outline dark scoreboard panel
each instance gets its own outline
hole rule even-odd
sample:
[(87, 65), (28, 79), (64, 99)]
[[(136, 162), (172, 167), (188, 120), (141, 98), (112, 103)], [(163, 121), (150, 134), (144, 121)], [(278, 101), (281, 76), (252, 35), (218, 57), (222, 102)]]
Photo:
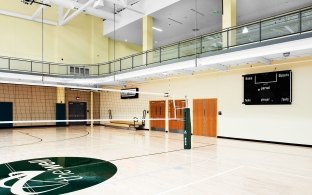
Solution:
[(292, 74), (291, 70), (286, 70), (288, 71), (283, 71), (271, 72), (255, 74), (244, 75), (244, 99), (243, 103), (247, 105), (258, 105), (287, 104), (291, 104), (292, 100)]

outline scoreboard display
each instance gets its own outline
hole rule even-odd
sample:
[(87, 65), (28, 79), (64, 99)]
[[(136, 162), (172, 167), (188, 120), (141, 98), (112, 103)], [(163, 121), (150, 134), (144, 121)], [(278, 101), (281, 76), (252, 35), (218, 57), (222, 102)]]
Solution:
[(292, 104), (292, 74), (291, 70), (286, 70), (288, 71), (283, 71), (271, 72), (255, 74), (243, 75), (244, 83), (244, 99), (243, 104), (248, 105), (262, 105), (285, 104)]

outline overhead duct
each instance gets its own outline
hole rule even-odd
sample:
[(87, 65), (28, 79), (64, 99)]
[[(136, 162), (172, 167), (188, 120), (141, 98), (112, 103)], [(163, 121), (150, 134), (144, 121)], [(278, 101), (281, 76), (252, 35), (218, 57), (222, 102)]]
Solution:
[[(86, 13), (90, 15), (95, 16), (100, 18), (109, 20), (113, 21), (114, 19), (114, 14), (101, 10), (96, 9), (92, 7), (88, 7), (84, 9), (85, 13)], [(51, 0), (50, 3), (55, 4), (62, 7), (69, 9), (78, 9), (84, 6), (85, 5), (78, 2), (76, 2), (69, 0)], [(120, 17), (116, 15), (115, 18), (116, 22), (117, 21), (121, 18)]]

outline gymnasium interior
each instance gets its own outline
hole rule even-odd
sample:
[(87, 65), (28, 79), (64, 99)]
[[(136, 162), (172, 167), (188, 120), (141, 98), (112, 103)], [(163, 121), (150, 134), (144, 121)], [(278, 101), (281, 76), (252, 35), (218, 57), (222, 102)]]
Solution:
[(270, 194), (297, 195), (312, 194), (312, 108), (311, 104), (312, 92), (312, 0), (156, 0), (0, 0), (0, 195), (47, 195), (70, 194), (76, 195), (115, 194), (156, 194), (215, 195)]

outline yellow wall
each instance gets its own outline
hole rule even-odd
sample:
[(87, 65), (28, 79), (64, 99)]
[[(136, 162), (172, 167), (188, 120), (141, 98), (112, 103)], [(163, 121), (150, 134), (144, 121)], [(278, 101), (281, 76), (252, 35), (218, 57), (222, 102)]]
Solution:
[[(141, 52), (142, 52), (142, 46), (134, 44), (122, 42), (123, 41), (116, 41), (115, 46), (116, 50), (115, 57), (116, 59), (127, 56)], [(114, 40), (110, 39), (109, 40), (109, 59), (110, 61), (114, 59)]]
[[(44, 61), (73, 64), (87, 64), (104, 62), (113, 59), (113, 41), (103, 36), (102, 32), (103, 28), (103, 20), (89, 15), (81, 14), (63, 26), (59, 26), (43, 25), (43, 51)], [(40, 23), (3, 15), (0, 15), (1, 34), (0, 39), (0, 56), (6, 56), (38, 60), (42, 60), (42, 26)], [(6, 1), (0, 0), (0, 9), (24, 14), (31, 16), (38, 7), (37, 5), (27, 6), (23, 4), (18, 0)], [(123, 42), (116, 42), (116, 58), (122, 57), (141, 51), (141, 47), (131, 44), (127, 44)], [(55, 20), (56, 22), (57, 14), (57, 9), (53, 7), (44, 9), (44, 15), (46, 19)]]
[[(62, 63), (81, 64), (93, 63), (93, 59), (92, 51), (95, 52), (102, 50), (102, 45), (104, 45), (104, 50), (108, 40), (101, 33), (95, 32), (92, 27), (101, 24), (93, 17), (84, 15), (80, 15), (68, 24), (64, 26), (56, 26), (44, 25), (43, 30), (43, 51), (44, 61), (49, 61)], [(0, 15), (0, 23), (3, 28), (1, 28), (0, 45), (0, 55), (14, 57), (38, 60), (42, 60), (42, 27), (40, 23), (19, 19), (17, 18)], [(107, 48), (101, 55), (103, 60), (107, 60)], [(91, 42), (97, 42), (96, 46)], [(94, 50), (90, 49), (94, 47)]]

